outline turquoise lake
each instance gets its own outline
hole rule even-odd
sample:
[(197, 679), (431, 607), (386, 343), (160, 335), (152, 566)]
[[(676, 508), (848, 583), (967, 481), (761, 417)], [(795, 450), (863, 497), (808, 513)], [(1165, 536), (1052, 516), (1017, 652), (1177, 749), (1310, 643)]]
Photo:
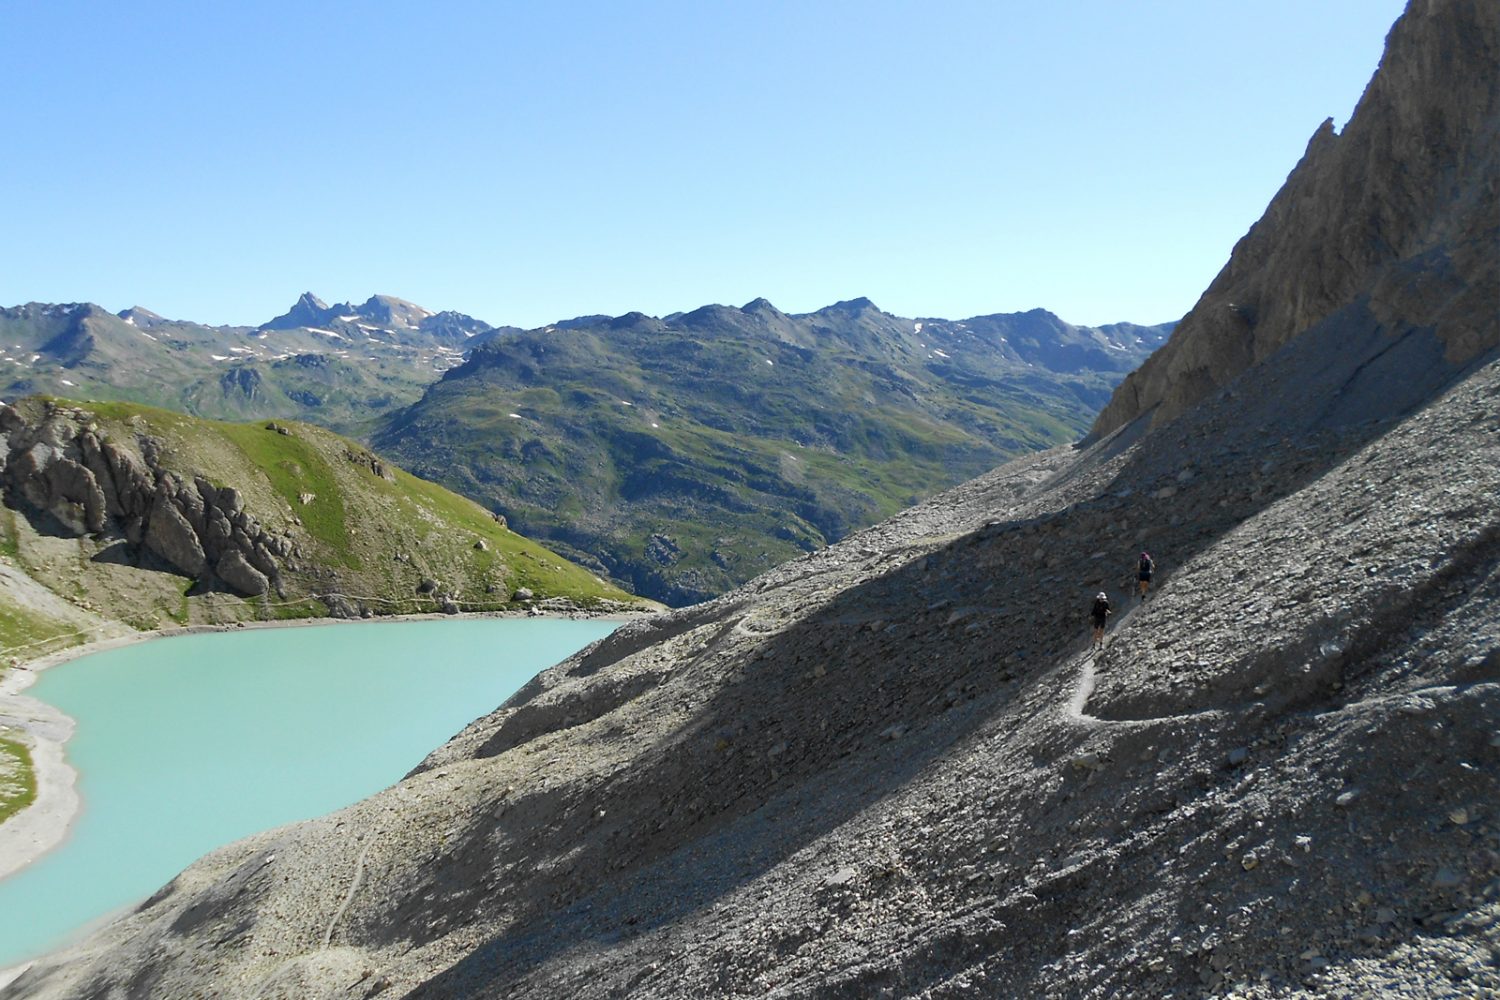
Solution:
[(392, 784), (471, 720), (494, 709), (536, 673), (613, 631), (617, 622), (543, 619), (477, 619), (393, 622), (235, 631), (159, 639), (88, 656), (44, 671), (27, 694), (54, 705), (78, 721), (65, 755), (77, 772), (82, 808), (65, 843), (0, 883), (0, 968), (58, 946), (98, 920), (146, 898), (199, 856), (242, 836), (342, 807)]

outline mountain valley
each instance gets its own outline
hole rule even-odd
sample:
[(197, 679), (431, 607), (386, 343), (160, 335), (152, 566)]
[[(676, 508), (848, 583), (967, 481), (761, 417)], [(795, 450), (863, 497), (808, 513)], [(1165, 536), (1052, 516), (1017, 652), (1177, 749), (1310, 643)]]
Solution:
[(286, 312), (256, 327), (213, 327), (168, 320), (138, 306), (114, 315), (95, 305), (28, 305), (0, 310), (0, 399), (34, 394), (135, 402), (222, 420), (296, 419), (354, 436), (406, 466), (506, 516), (517, 529), (633, 592), (675, 605), (704, 599), (1018, 454), (1078, 437), (1121, 379), (1166, 339), (1172, 325), (1077, 327), (1044, 310), (952, 320), (895, 318), (862, 298), (794, 317), (759, 299), (742, 309), (714, 305), (670, 316), (581, 317), (536, 330), (496, 327), (457, 312), (433, 312), (390, 295), (331, 306), (307, 292)]
[[(858, 300), (796, 318), (760, 302), (675, 316), (600, 318), (490, 340), (380, 427), (374, 441), (535, 505), (558, 508), (599, 537), (617, 529), (605, 497), (569, 501), (565, 483), (601, 479), (617, 494), (684, 510), (772, 507), (797, 466), (844, 451), (873, 470), (889, 455), (980, 462), (979, 443), (1046, 444), (1016, 413), (1027, 409), (1084, 438), (1020, 456), (864, 528), (811, 485), (788, 531), (838, 536), (708, 601), (632, 622), (536, 678), (385, 791), (326, 817), (261, 833), (203, 857), (130, 913), (23, 971), (6, 996), (299, 998), (958, 997), (1488, 997), (1500, 994), (1500, 275), (1500, 6), (1486, 0), (1414, 0), (1389, 32), (1385, 56), (1346, 128), (1318, 127), (1303, 159), (1167, 344), (1114, 391), (1093, 423), (1065, 403), (1100, 404), (1098, 369), (1028, 381), (1039, 361), (1018, 326), (899, 321)], [(675, 339), (669, 384), (625, 363), (605, 378), (598, 359), (661, 330), (712, 331), (719, 349), (705, 365), (692, 334)], [(1143, 333), (1118, 330), (1049, 348), (1051, 365), (1104, 356)], [(965, 388), (1005, 381), (1024, 390), (1017, 411), (974, 400)], [(1116, 610), (1101, 649), (1088, 646), (1087, 609), (1102, 591)], [(576, 439), (614, 438), (632, 465), (603, 466)], [(1136, 555), (1147, 550), (1159, 567), (1147, 597), (1137, 597)], [(855, 350), (906, 357), (899, 366), (852, 362)], [(444, 406), (473, 423), (442, 436)], [(775, 442), (734, 467), (712, 456), (759, 448)], [(815, 398), (781, 373), (803, 367)], [(475, 462), (487, 437), (505, 461)]]
[(385, 418), (370, 438), (375, 449), (503, 514), (521, 531), (645, 596), (677, 606), (707, 599), (781, 562), (815, 549), (1011, 457), (1078, 438), (1117, 382), (1162, 342), (1172, 326), (1075, 327), (1042, 310), (953, 321), (895, 318), (864, 298), (793, 316), (760, 298), (741, 308), (714, 306), (668, 316), (589, 317), (482, 343), (412, 405)]

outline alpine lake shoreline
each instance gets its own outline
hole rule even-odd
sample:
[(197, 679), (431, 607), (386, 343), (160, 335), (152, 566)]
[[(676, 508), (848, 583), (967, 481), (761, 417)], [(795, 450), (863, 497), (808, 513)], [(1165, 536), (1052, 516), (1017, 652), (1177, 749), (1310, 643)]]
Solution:
[[(204, 624), (142, 631), (91, 641), (6, 665), (0, 677), (0, 736), (22, 744), (29, 753), (35, 793), (31, 802), (0, 822), (0, 881), (23, 870), (65, 842), (83, 805), (76, 789), (78, 773), (68, 762), (65, 747), (76, 729), (76, 721), (52, 705), (24, 694), (44, 671), (98, 653), (155, 640), (185, 636), (264, 629), (312, 628), (420, 621), (562, 619), (624, 622), (654, 615), (662, 609), (650, 608), (634, 612), (622, 607), (591, 609), (576, 606), (569, 610), (533, 606), (529, 608), (448, 614), (433, 612), (354, 618), (327, 617)], [(0, 970), (1, 989), (30, 965), (29, 961)]]

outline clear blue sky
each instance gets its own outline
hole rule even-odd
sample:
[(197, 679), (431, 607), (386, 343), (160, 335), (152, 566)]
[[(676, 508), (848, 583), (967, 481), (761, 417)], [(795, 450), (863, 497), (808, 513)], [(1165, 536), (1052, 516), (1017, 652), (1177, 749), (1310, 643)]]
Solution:
[(667, 312), (764, 296), (791, 312), (865, 294), (894, 314), (957, 317), (1043, 306), (1076, 323), (1169, 321), (1189, 309), (1328, 116), (1341, 128), (1374, 70), (1402, 0), (961, 0), (342, 3), (13, 2), (0, 5), (0, 112), (9, 146), (0, 161), (0, 303), (85, 300), (213, 323), (256, 324), (282, 311), (305, 289), (331, 302), (380, 292), (525, 327), (584, 313)]

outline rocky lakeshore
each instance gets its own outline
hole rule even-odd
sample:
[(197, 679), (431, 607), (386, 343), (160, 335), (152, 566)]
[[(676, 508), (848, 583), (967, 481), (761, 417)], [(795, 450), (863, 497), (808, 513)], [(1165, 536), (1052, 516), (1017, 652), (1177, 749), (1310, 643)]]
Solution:
[[(92, 654), (158, 638), (252, 629), (318, 627), (361, 624), (341, 617), (273, 622), (242, 622), (120, 634), (67, 648), (29, 661), (15, 661), (0, 680), (0, 726), (23, 741), (31, 752), (37, 787), (37, 801), (0, 825), (0, 879), (21, 869), (62, 842), (80, 803), (74, 787), (77, 774), (66, 761), (65, 746), (74, 729), (74, 720), (52, 706), (24, 694), (41, 671)], [(629, 621), (644, 614), (623, 609), (583, 609), (548, 600), (522, 611), (477, 613), (461, 617), (499, 619), (551, 617)], [(454, 620), (454, 615), (428, 614), (385, 616), (380, 621)], [(102, 625), (100, 631), (122, 631), (115, 626)]]

